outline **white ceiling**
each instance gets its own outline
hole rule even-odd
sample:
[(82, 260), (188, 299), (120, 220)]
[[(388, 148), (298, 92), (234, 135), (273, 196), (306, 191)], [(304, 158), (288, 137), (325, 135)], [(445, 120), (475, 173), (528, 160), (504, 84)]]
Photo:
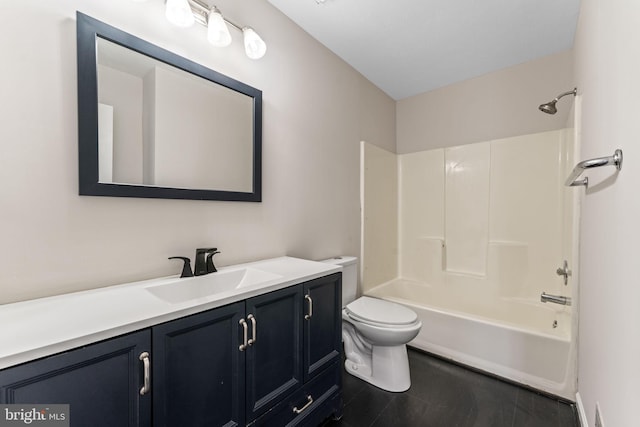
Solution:
[(268, 0), (273, 5), (389, 95), (397, 100), (572, 48), (579, 10), (580, 0), (329, 0), (317, 4), (316, 0)]

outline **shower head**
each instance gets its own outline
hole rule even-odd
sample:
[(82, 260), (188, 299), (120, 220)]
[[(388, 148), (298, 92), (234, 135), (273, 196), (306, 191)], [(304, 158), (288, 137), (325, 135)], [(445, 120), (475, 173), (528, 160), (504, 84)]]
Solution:
[(555, 114), (557, 111), (556, 104), (558, 99), (554, 99), (553, 101), (543, 104), (542, 103), (539, 107), (540, 111), (544, 112), (548, 114)]
[(539, 110), (543, 112), (551, 115), (556, 114), (557, 110), (556, 105), (559, 99), (567, 95), (571, 95), (571, 94), (575, 96), (577, 93), (577, 88), (575, 88), (571, 91), (569, 91), (561, 94), (553, 100), (547, 103), (539, 105)]

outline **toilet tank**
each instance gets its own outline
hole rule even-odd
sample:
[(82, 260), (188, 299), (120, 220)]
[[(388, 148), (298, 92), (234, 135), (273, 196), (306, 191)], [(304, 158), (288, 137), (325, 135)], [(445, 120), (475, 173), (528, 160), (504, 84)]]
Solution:
[(349, 256), (340, 256), (328, 259), (327, 259), (320, 262), (338, 265), (342, 266), (343, 269), (342, 274), (342, 305), (344, 306), (355, 300), (357, 291), (357, 257)]

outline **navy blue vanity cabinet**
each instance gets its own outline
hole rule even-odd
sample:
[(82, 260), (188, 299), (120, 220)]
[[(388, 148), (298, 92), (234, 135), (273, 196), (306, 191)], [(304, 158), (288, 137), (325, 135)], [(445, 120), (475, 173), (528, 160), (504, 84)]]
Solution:
[(342, 415), (341, 375), (341, 272), (153, 326), (146, 329), (0, 371), (0, 403), (51, 404), (70, 404), (72, 427), (169, 427), (318, 426), (326, 417)]
[(332, 275), (257, 296), (249, 299), (153, 327), (153, 426), (158, 427), (189, 426), (254, 426), (316, 425), (332, 414), (341, 415), (341, 317), (341, 273)]
[(297, 388), (263, 415), (249, 424), (253, 427), (294, 426), (315, 427), (321, 424), (323, 420), (331, 416), (338, 417), (342, 415), (341, 351), (341, 272), (306, 282), (299, 286), (302, 292), (303, 310), (301, 317), (303, 326), (302, 343), (302, 380)]
[(149, 362), (140, 356), (150, 351), (151, 333), (147, 330), (130, 334), (51, 356), (0, 371), (0, 403), (49, 404), (70, 404), (70, 426), (77, 427), (151, 426), (151, 392), (140, 393), (144, 385), (144, 364)]
[[(246, 351), (247, 377), (247, 421), (250, 422), (268, 409), (270, 413), (255, 425), (284, 425), (294, 420), (313, 419), (314, 415), (327, 417), (332, 413), (339, 413), (340, 402), (334, 407), (323, 403), (338, 393), (341, 388), (339, 362), (341, 358), (341, 273), (337, 273), (247, 300), (246, 313), (250, 328), (257, 326), (256, 334), (250, 333), (250, 344)], [(275, 405), (280, 403), (283, 409), (283, 417), (274, 417), (279, 411)], [(318, 381), (310, 381), (317, 377)]]
[(269, 410), (303, 384), (302, 285), (297, 285), (248, 299), (244, 301), (172, 321), (153, 327), (153, 403), (154, 427), (191, 426), (242, 426)]
[(200, 426), (245, 426), (244, 391), (245, 372), (244, 365), (245, 353), (239, 350), (242, 340), (242, 334), (239, 322), (244, 316), (245, 302), (240, 302), (229, 305), (152, 327), (153, 339), (152, 361), (153, 371), (153, 427)]
[(304, 318), (304, 381), (306, 382), (324, 370), (333, 363), (341, 359), (342, 344), (341, 337), (342, 320), (341, 315), (342, 301), (341, 282), (341, 274), (339, 273), (309, 281), (303, 284), (303, 290), (306, 307)]

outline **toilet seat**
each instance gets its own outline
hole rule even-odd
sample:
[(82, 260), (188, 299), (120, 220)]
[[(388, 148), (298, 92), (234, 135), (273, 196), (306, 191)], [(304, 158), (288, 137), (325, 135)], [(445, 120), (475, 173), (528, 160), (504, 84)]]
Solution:
[(357, 299), (346, 306), (344, 310), (346, 315), (355, 321), (375, 326), (390, 328), (403, 328), (415, 324), (418, 320), (417, 314), (411, 310), (399, 304), (376, 298), (364, 296)]

